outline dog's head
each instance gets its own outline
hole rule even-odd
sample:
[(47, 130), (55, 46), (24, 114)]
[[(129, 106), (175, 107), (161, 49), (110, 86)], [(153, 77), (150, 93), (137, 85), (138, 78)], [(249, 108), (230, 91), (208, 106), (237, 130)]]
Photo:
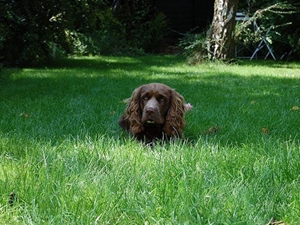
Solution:
[(126, 121), (127, 127), (132, 133), (137, 134), (142, 132), (149, 126), (161, 126), (163, 132), (170, 136), (181, 136), (182, 129), (185, 125), (184, 117), (185, 109), (184, 100), (182, 96), (173, 89), (172, 89), (166, 85), (158, 83), (153, 83), (149, 84), (143, 85), (135, 89), (130, 99), (127, 107), (126, 112), (123, 116), (123, 120)]

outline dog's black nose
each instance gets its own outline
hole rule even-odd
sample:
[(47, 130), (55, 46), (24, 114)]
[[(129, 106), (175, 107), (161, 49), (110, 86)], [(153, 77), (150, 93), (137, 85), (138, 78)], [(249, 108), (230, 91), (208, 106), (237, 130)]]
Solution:
[(155, 108), (151, 107), (147, 107), (146, 112), (147, 115), (151, 115), (154, 114), (155, 110)]

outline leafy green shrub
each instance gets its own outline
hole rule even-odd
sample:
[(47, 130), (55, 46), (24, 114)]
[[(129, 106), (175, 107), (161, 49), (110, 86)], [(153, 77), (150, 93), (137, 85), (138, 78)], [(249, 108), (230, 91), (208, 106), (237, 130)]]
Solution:
[(0, 51), (0, 59), (5, 65), (22, 66), (32, 64), (41, 59), (48, 57), (51, 51), (48, 47), (48, 43), (55, 40), (55, 38), (60, 36), (64, 29), (62, 23), (53, 21), (51, 21), (51, 17), (57, 14), (58, 9), (63, 11), (65, 9), (60, 1), (55, 2), (39, 1), (36, 0), (12, 1), (5, 0), (0, 2), (0, 7), (2, 10), (0, 17), (1, 23), (0, 34), (1, 38)]
[(201, 62), (207, 59), (208, 57), (207, 47), (206, 32), (198, 34), (187, 33), (180, 41), (179, 46), (183, 48), (184, 50), (184, 55), (186, 55), (188, 60), (188, 63), (193, 64)]
[(145, 0), (141, 1), (135, 0), (134, 1), (126, 2), (115, 11), (115, 15), (118, 20), (124, 29), (125, 33), (125, 37), (126, 43), (132, 49), (142, 49), (147, 52), (154, 52), (160, 48), (164, 36), (168, 34), (169, 30), (169, 26), (168, 21), (166, 17), (163, 13), (158, 11), (154, 6), (152, 0)]
[[(99, 22), (97, 15), (107, 8), (103, 0), (88, 0), (82, 1), (78, 0), (74, 1), (73, 0), (45, 1), (32, 0), (14, 1), (4, 0), (0, 2), (0, 7), (3, 13), (0, 14), (0, 19), (1, 23), (0, 28), (0, 61), (6, 65), (19, 66), (31, 65), (38, 61), (46, 59), (52, 56), (52, 43), (55, 43), (60, 52), (64, 52), (68, 54), (73, 53), (74, 48), (78, 48), (83, 51), (78, 41), (73, 42), (73, 38), (69, 38), (70, 31), (82, 34), (91, 30), (96, 30)], [(73, 43), (76, 46), (73, 48)]]
[[(238, 43), (248, 46), (256, 47), (262, 35), (266, 34), (269, 28), (270, 29), (265, 39), (271, 44), (277, 58), (289, 53), (293, 52), (294, 59), (300, 56), (300, 45), (299, 41), (300, 31), (297, 21), (300, 19), (299, 10), (299, 3), (295, 0), (290, 0), (283, 2), (270, 3), (270, 2), (266, 0), (258, 1), (254, 1), (240, 2), (239, 7), (240, 7), (239, 11), (246, 11), (252, 18), (250, 21), (236, 24), (236, 34), (235, 38)], [(254, 20), (258, 20), (260, 29), (254, 32), (252, 23)]]
[(13, 1), (5, 0), (0, 2), (0, 7), (3, 12), (0, 16), (0, 61), (6, 65), (15, 66), (20, 66), (31, 65), (37, 62), (54, 56), (57, 52), (66, 54), (87, 55), (99, 55), (142, 54), (145, 52), (152, 52), (159, 49), (163, 36), (168, 32), (168, 23), (166, 17), (155, 9), (151, 0), (144, 0), (122, 1), (123, 4), (118, 11), (113, 12), (112, 8), (108, 1), (103, 0), (77, 0), (43, 1), (33, 0)]
[(137, 48), (141, 48), (145, 50), (147, 52), (154, 52), (158, 50), (161, 46), (162, 41), (164, 36), (168, 33), (169, 29), (168, 28), (168, 24), (166, 16), (162, 13), (159, 13), (154, 16), (152, 20), (147, 21), (143, 22), (144, 21), (139, 21), (140, 25), (130, 32), (132, 36), (132, 38), (130, 42), (131, 46), (136, 46)]
[(136, 4), (129, 6), (123, 5), (119, 12), (114, 12), (109, 8), (100, 12), (97, 15), (99, 23), (95, 29), (90, 29), (84, 32), (78, 31), (72, 31), (69, 37), (73, 54), (85, 55), (89, 54), (96, 55), (100, 54), (105, 55), (139, 55), (145, 52), (154, 52), (160, 49), (163, 38), (169, 31), (167, 17), (162, 13), (157, 11), (150, 2), (144, 0), (143, 4)]
[(125, 48), (126, 44), (125, 35), (125, 31), (123, 25), (116, 19), (109, 7), (97, 13), (95, 18), (94, 26), (90, 26), (88, 29), (80, 30), (81, 29), (73, 30), (68, 30), (66, 33), (68, 49), (69, 49), (69, 54), (82, 55), (101, 55), (99, 54), (107, 55), (111, 55), (118, 54), (118, 52)]

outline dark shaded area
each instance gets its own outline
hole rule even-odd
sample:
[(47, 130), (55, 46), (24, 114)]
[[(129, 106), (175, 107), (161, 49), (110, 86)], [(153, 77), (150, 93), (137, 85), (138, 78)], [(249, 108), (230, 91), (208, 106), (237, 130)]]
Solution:
[(184, 33), (193, 31), (198, 33), (203, 31), (207, 29), (207, 27), (211, 24), (213, 13), (213, 1), (209, 0), (204, 0), (200, 1), (196, 0), (179, 0), (175, 1), (169, 0), (162, 1), (156, 0), (154, 2), (155, 6), (165, 14), (169, 20), (172, 31), (169, 36), (177, 36)]

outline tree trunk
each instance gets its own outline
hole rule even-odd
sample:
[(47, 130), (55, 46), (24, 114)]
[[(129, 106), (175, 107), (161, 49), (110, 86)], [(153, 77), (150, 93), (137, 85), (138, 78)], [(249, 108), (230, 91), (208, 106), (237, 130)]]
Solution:
[(215, 0), (214, 7), (214, 13), (212, 25), (208, 38), (208, 48), (209, 58), (212, 60), (220, 59), (221, 60), (226, 60), (230, 59), (234, 57), (234, 35), (236, 20), (235, 22), (235, 17), (237, 8), (238, 0)]

